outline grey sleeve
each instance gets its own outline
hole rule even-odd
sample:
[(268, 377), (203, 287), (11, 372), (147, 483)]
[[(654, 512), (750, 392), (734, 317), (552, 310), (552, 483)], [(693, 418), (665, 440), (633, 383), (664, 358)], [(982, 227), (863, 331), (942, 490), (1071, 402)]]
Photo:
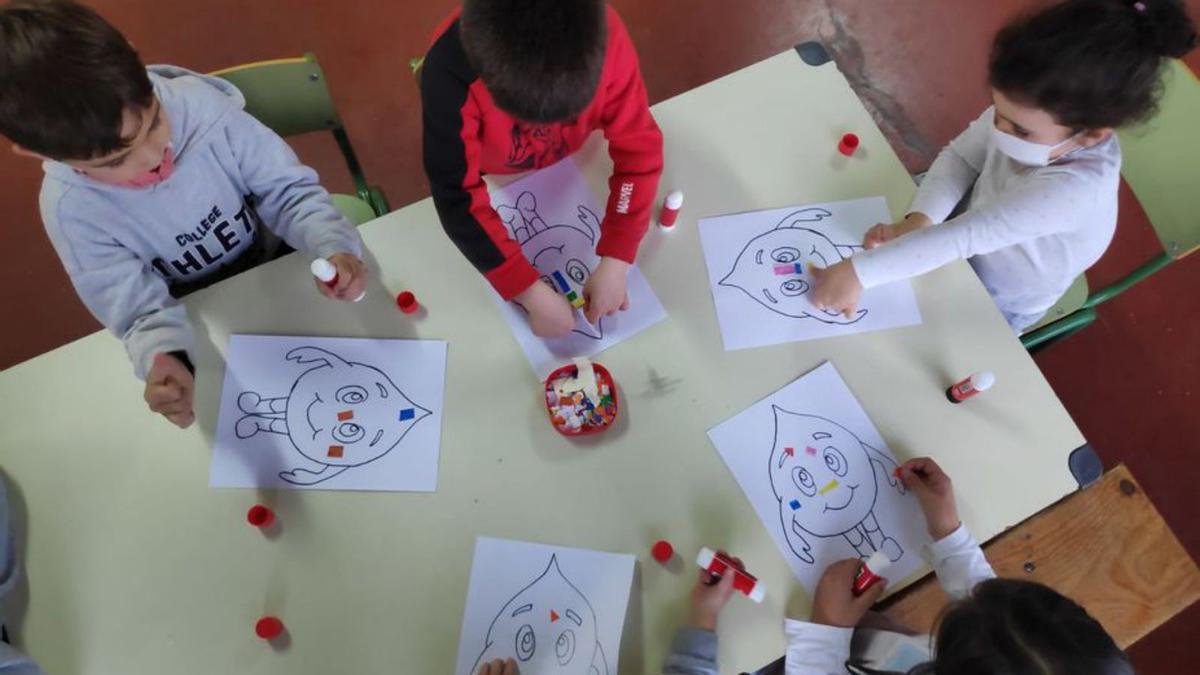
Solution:
[(194, 336), (185, 308), (171, 296), (166, 282), (132, 251), (111, 236), (72, 216), (60, 218), (59, 202), (43, 208), (43, 216), (50, 238), (79, 297), (98, 320), (122, 340), (138, 378), (144, 379), (156, 354), (160, 352), (193, 351)]
[[(8, 606), (8, 596), (14, 588), (20, 576), (19, 558), (15, 549), (15, 539), (9, 516), (9, 509), (4, 481), (0, 478), (0, 612)], [(31, 659), (7, 644), (0, 642), (0, 675), (42, 675), (42, 670)], [(5, 627), (12, 618), (0, 613), (0, 625)]]
[(672, 641), (671, 650), (664, 664), (663, 671), (664, 675), (718, 675), (717, 658), (718, 636), (712, 631), (689, 627), (684, 627), (677, 631)]
[(287, 143), (275, 133), (246, 112), (238, 110), (231, 113), (225, 131), (245, 184), (256, 198), (256, 208), (267, 226), (294, 248), (311, 257), (327, 257), (348, 251), (361, 259), (363, 252), (362, 240), (357, 230), (335, 207), (328, 192), (320, 184), (317, 172), (302, 163)]

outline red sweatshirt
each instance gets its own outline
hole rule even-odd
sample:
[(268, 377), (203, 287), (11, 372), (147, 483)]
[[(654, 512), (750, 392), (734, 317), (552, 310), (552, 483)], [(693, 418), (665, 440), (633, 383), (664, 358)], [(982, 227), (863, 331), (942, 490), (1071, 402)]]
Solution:
[(530, 288), (539, 276), (490, 204), (483, 174), (509, 174), (550, 166), (578, 149), (593, 130), (603, 129), (615, 168), (609, 182), (610, 193), (596, 253), (633, 263), (640, 243), (647, 230), (663, 162), (661, 133), (652, 117), (633, 44), (617, 12), (607, 8), (608, 30), (605, 61), (595, 97), (576, 119), (561, 123), (527, 125), (497, 108), (485, 86), (469, 64), (460, 40), (458, 11), (441, 25), (425, 58), (420, 78), (424, 125), (424, 161), (436, 208), (447, 234), (470, 261), (506, 300)]

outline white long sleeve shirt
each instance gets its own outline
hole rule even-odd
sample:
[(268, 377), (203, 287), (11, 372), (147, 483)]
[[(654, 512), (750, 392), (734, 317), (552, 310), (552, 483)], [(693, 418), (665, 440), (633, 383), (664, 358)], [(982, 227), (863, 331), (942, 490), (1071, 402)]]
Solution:
[[(1009, 323), (1018, 331), (1035, 322), (1063, 295), (1075, 278), (1098, 260), (1112, 240), (1116, 225), (1121, 152), (1116, 136), (1092, 147), (1069, 152), (1045, 167), (1032, 167), (1015, 162), (997, 149), (990, 132), (994, 124), (994, 108), (989, 108), (939, 154), (920, 187), (908, 213), (925, 213), (936, 225), (905, 235), (873, 250), (856, 253), (851, 261), (864, 289), (923, 274), (958, 259), (967, 258)], [(966, 213), (944, 221), (973, 186)]]
[[(785, 618), (784, 628), (787, 644), (785, 660), (785, 675), (845, 675), (845, 664), (851, 653), (851, 641), (856, 629), (830, 626)], [(933, 567), (939, 584), (952, 600), (962, 599), (976, 584), (996, 576), (980, 547), (966, 528), (961, 525), (953, 533), (929, 545), (925, 551), (927, 559)], [(927, 638), (916, 641), (904, 635), (882, 631), (874, 631), (879, 639), (872, 641), (885, 644), (871, 644), (872, 655), (897, 653), (903, 649), (924, 649), (920, 661), (928, 660)]]

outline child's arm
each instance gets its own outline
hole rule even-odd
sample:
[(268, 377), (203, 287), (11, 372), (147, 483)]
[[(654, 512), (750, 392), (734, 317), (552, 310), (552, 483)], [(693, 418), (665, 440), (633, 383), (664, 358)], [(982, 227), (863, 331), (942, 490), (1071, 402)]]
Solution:
[(527, 260), (491, 204), (480, 166), (481, 151), (479, 139), (480, 120), (478, 111), (470, 100), (469, 85), (474, 76), (461, 49), (453, 46), (457, 33), (441, 37), (428, 53), (422, 67), (420, 85), (423, 110), (423, 142), (424, 164), (436, 208), (444, 230), (465, 257), (488, 281), (505, 300), (511, 300), (531, 287), (541, 276)]
[(343, 252), (361, 259), (363, 251), (362, 239), (356, 229), (335, 207), (327, 191), (320, 185), (317, 172), (302, 163), (288, 144), (274, 132), (244, 111), (234, 111), (225, 129), (243, 180), (256, 199), (256, 210), (267, 226), (291, 246), (311, 257), (330, 258)]
[(145, 399), (151, 410), (162, 414), (178, 426), (187, 427), (192, 421), (192, 375), (184, 365), (194, 345), (194, 335), (184, 307), (170, 295), (166, 282), (133, 252), (87, 222), (69, 217), (63, 219), (57, 202), (43, 205), (43, 216), (48, 234), (78, 295), (94, 316), (123, 342), (137, 377), (146, 381)]
[(990, 107), (941, 151), (922, 181), (908, 212), (925, 214), (932, 223), (940, 223), (953, 211), (977, 180), (985, 161), (993, 117)]
[[(691, 595), (691, 611), (688, 625), (680, 628), (673, 638), (671, 648), (663, 669), (664, 675), (718, 675), (716, 627), (719, 613), (732, 596), (735, 575), (728, 573), (715, 582), (706, 570), (701, 569)], [(738, 568), (745, 569), (740, 559), (731, 558)]]
[(648, 228), (659, 179), (663, 168), (663, 141), (661, 132), (649, 110), (648, 99), (634, 46), (623, 23), (612, 7), (607, 9), (609, 29), (614, 35), (610, 41), (613, 54), (609, 57), (617, 77), (609, 86), (603, 115), (604, 132), (614, 166), (609, 182), (610, 191), (596, 254), (634, 263), (638, 247)]
[(886, 579), (873, 585), (856, 598), (851, 589), (862, 562), (857, 559), (846, 559), (830, 565), (823, 574), (814, 593), (811, 621), (785, 619), (784, 627), (787, 644), (785, 659), (785, 675), (834, 675), (846, 672), (845, 663), (849, 657), (852, 631), (868, 610), (881, 596), (887, 584)]
[(933, 566), (940, 585), (952, 599), (962, 598), (978, 583), (996, 576), (978, 544), (960, 521), (955, 502), (952, 481), (934, 460), (924, 457), (910, 460), (901, 467), (901, 481), (917, 498), (925, 515), (929, 532), (934, 541), (929, 547), (930, 562)]

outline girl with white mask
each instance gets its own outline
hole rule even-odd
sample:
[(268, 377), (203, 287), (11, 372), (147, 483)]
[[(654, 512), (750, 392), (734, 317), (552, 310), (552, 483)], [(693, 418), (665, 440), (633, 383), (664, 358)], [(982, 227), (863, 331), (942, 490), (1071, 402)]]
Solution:
[[(1121, 153), (1115, 129), (1147, 120), (1156, 110), (1161, 74), (1168, 57), (1181, 57), (1197, 45), (1194, 25), (1179, 0), (1068, 0), (1036, 14), (1018, 19), (996, 35), (990, 59), (989, 80), (992, 105), (941, 152), (927, 174), (902, 222), (875, 225), (863, 240), (867, 250), (815, 274), (811, 300), (821, 308), (853, 312), (863, 289), (923, 274), (958, 259), (967, 258), (1012, 328), (1019, 333), (1039, 320), (1080, 274), (1098, 260), (1111, 242), (1116, 226)], [(965, 211), (951, 217), (965, 197)]]

